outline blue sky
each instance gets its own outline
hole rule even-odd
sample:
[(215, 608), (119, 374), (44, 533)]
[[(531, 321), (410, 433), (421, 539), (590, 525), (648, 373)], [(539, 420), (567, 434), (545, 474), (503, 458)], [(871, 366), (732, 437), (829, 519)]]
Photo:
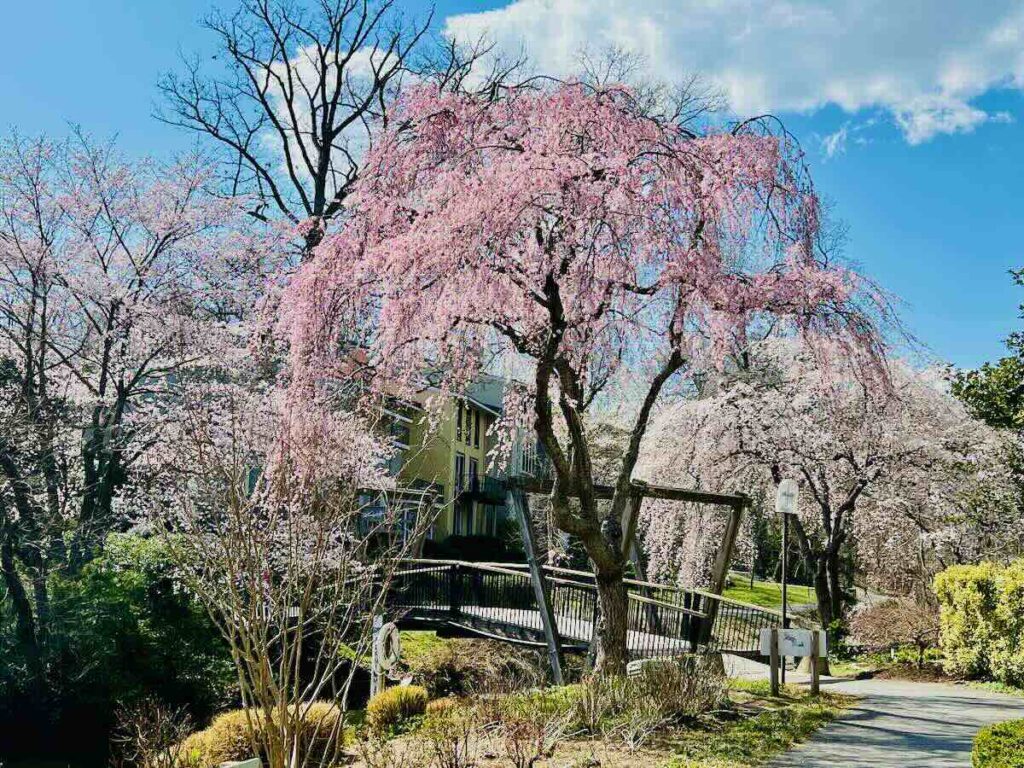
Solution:
[[(1024, 291), (1015, 287), (1006, 271), (1024, 263), (1024, 0), (899, 0), (632, 0), (528, 0), (438, 2), (437, 25), (459, 35), (475, 35), (486, 29), (501, 45), (527, 50), (540, 67), (552, 71), (568, 69), (583, 46), (597, 50), (611, 43), (643, 52), (655, 76), (669, 78), (688, 71), (700, 72), (727, 95), (737, 114), (771, 111), (781, 116), (806, 148), (818, 186), (849, 229), (846, 257), (903, 300), (902, 314), (908, 326), (938, 357), (967, 367), (1002, 355), (1001, 339), (1018, 325), (1017, 313)], [(60, 135), (72, 121), (98, 136), (116, 135), (130, 152), (164, 154), (189, 145), (191, 137), (152, 119), (158, 75), (176, 65), (179, 50), (209, 51), (210, 41), (197, 22), (214, 0), (176, 0), (172, 2), (54, 0), (16, 3), (9, 0), (3, 9), (7, 65), (0, 70), (0, 126)], [(425, 5), (418, 1), (403, 4), (409, 14), (423, 13)]]

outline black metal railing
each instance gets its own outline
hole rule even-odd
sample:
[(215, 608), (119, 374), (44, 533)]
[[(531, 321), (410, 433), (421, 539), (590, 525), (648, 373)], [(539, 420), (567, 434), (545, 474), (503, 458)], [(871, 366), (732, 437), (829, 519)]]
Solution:
[(467, 473), (458, 474), (455, 478), (455, 490), (457, 495), (492, 504), (504, 504), (507, 486), (504, 479), (480, 473)]
[[(396, 573), (389, 592), (388, 607), (396, 619), (422, 623), (456, 625), (478, 633), (534, 644), (545, 641), (541, 613), (527, 565), (515, 564), (475, 563), (456, 561), (414, 560), (405, 562)], [(647, 658), (710, 651), (750, 654), (758, 652), (760, 629), (781, 626), (781, 617), (778, 612), (728, 599), (703, 591), (628, 579), (627, 645), (632, 658)], [(598, 598), (593, 573), (547, 566), (542, 570), (560, 638), (566, 646), (583, 648), (592, 640), (598, 613)]]

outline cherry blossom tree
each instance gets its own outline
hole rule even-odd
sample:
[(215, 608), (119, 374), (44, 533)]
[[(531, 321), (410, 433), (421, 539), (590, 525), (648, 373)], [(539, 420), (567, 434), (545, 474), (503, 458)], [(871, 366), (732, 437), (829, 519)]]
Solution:
[(34, 677), (41, 674), (49, 627), (48, 574), (76, 570), (96, 553), (110, 527), (123, 523), (117, 501), (141, 454), (156, 449), (154, 428), (170, 415), (172, 381), (189, 371), (200, 376), (239, 358), (238, 325), (264, 287), (274, 252), (259, 234), (245, 229), (243, 207), (206, 191), (211, 175), (201, 157), (191, 156), (169, 164), (125, 161), (112, 146), (97, 146), (81, 134), (69, 141), (29, 140), (14, 135), (0, 146), (0, 372), (2, 423), (0, 427), (0, 546), (5, 584), (15, 610), (21, 648)]
[(873, 567), (893, 576), (916, 560), (918, 545), (949, 532), (955, 524), (957, 504), (965, 504), (964, 484), (982, 479), (991, 465), (985, 458), (1000, 438), (993, 430), (971, 418), (935, 377), (915, 372), (902, 363), (893, 363), (885, 380), (873, 380), (837, 358), (824, 366), (815, 351), (792, 340), (772, 339), (755, 346), (746, 356), (746, 363), (706, 384), (704, 396), (664, 412), (651, 432), (650, 453), (641, 468), (645, 475), (660, 480), (763, 490), (769, 499), (782, 478), (795, 477), (801, 484), (800, 513), (791, 523), (799, 554), (814, 579), (820, 617), (825, 627), (844, 619), (844, 593), (852, 586), (844, 576), (843, 559), (856, 547), (868, 555)]
[[(181, 389), (180, 416), (163, 431), (164, 448), (141, 459), (153, 463), (154, 486), (146, 496), (148, 518), (163, 538), (182, 583), (199, 599), (224, 637), (236, 671), (253, 754), (261, 754), (273, 768), (334, 765), (342, 758), (348, 692), (358, 665), (351, 662), (369, 653), (373, 625), (366, 617), (381, 613), (394, 570), (432, 520), (428, 514), (419, 514), (405, 536), (394, 535), (409, 518), (402, 506), (386, 505), (380, 515), (363, 516), (368, 489), (387, 489), (392, 482), (385, 470), (389, 447), (360, 415), (297, 404), (275, 387), (244, 380), (237, 382), (186, 382)], [(326, 723), (312, 746), (308, 731), (312, 723), (323, 719)], [(318, 709), (326, 699), (335, 715), (328, 719)]]
[[(818, 248), (819, 207), (795, 148), (785, 135), (772, 135), (758, 122), (704, 135), (639, 105), (627, 88), (571, 83), (502, 89), (483, 97), (453, 93), (428, 84), (406, 92), (376, 136), (350, 198), (352, 215), (340, 232), (330, 235), (293, 281), (282, 304), (281, 327), (289, 336), (295, 387), (307, 387), (344, 369), (351, 343), (363, 344), (383, 386), (414, 388), (429, 375), (447, 391), (460, 389), (494, 359), (526, 373), (507, 395), (500, 434), (508, 438), (517, 428), (534, 428), (552, 465), (551, 503), (557, 527), (579, 538), (595, 568), (601, 615), (596, 632), (598, 668), (620, 672), (626, 661), (626, 599), (621, 521), (643, 437), (658, 399), (689, 374), (713, 367), (753, 322), (775, 322), (816, 338), (836, 337), (851, 350), (877, 351), (874, 326), (861, 305), (863, 285), (853, 273), (829, 263)], [(628, 438), (609, 506), (599, 506), (584, 418), (611, 379), (639, 381)]]

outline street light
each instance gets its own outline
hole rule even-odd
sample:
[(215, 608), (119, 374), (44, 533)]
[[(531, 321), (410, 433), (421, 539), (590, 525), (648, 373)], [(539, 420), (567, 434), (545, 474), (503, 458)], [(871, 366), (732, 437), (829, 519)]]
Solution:
[[(794, 479), (788, 478), (782, 480), (778, 485), (776, 501), (776, 512), (781, 517), (782, 533), (782, 551), (781, 555), (782, 563), (782, 629), (785, 630), (787, 619), (787, 575), (788, 537), (788, 516), (797, 514), (798, 490), (798, 482)], [(785, 684), (785, 660), (783, 658), (781, 668), (781, 681)]]

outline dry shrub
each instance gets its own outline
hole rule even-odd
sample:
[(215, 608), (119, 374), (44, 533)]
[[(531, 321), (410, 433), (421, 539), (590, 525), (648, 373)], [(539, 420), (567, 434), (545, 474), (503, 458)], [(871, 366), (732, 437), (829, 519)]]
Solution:
[(550, 756), (558, 742), (566, 733), (571, 719), (557, 697), (534, 694), (507, 697), (499, 701), (496, 714), (488, 718), (487, 722), (498, 723), (495, 731), (505, 757), (517, 768), (529, 768), (540, 758)]
[(851, 635), (859, 643), (873, 650), (883, 650), (900, 646), (914, 646), (918, 653), (917, 662), (918, 668), (922, 668), (926, 651), (937, 644), (939, 637), (939, 616), (937, 610), (910, 599), (896, 599), (885, 601), (857, 611), (852, 618), (850, 624)]
[(478, 732), (476, 714), (472, 708), (453, 708), (432, 714), (426, 718), (420, 732), (426, 741), (436, 768), (467, 768), (475, 762)]
[(727, 682), (721, 668), (705, 657), (688, 657), (678, 660), (652, 661), (642, 666), (639, 674), (632, 677), (593, 677), (570, 689), (566, 714), (566, 726), (569, 731), (619, 738), (630, 751), (640, 748), (656, 733), (669, 725), (692, 720), (705, 713), (722, 707), (728, 700)]
[(360, 757), (366, 768), (423, 768), (427, 762), (427, 756), (414, 745), (407, 741), (389, 739), (381, 735), (370, 734), (367, 738), (359, 740), (356, 745)]
[(650, 663), (643, 666), (639, 675), (631, 679), (631, 701), (637, 704), (654, 706), (659, 714), (671, 722), (690, 720), (721, 707), (728, 701), (728, 686), (726, 678), (720, 666), (708, 656), (690, 656), (678, 660)]
[(186, 764), (182, 743), (192, 728), (191, 720), (184, 708), (167, 707), (155, 699), (147, 699), (134, 706), (117, 710), (117, 724), (112, 741), (112, 765), (116, 768), (178, 768)]
[(425, 714), (428, 702), (428, 695), (426, 689), (420, 686), (397, 686), (382, 691), (371, 698), (366, 707), (366, 718), (368, 727), (375, 733), (382, 733), (415, 716)]
[(510, 693), (535, 687), (543, 683), (544, 675), (536, 652), (516, 648), (506, 643), (464, 639), (449, 639), (436, 645), (409, 664), (410, 670), (419, 682), (426, 687), (432, 697), (461, 696), (497, 693)]
[[(262, 712), (254, 709), (226, 711), (214, 718), (209, 727), (187, 737), (181, 744), (182, 764), (195, 768), (212, 768), (224, 762), (243, 760), (258, 756), (265, 761), (265, 756), (253, 754), (258, 750), (253, 746), (262, 744), (262, 734), (266, 721)], [(304, 717), (298, 741), (309, 764), (316, 765), (331, 761), (344, 742), (343, 711), (331, 702), (314, 702), (303, 706)]]

